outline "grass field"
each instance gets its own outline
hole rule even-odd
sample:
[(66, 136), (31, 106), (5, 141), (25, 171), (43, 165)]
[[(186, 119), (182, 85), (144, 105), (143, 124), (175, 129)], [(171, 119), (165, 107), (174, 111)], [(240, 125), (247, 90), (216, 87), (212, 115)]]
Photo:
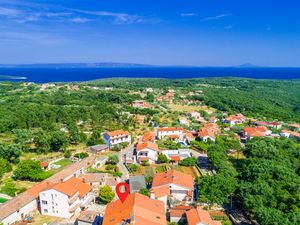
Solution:
[(173, 111), (177, 111), (186, 112), (188, 113), (193, 111), (202, 110), (208, 110), (208, 109), (212, 111), (215, 111), (215, 109), (207, 107), (208, 106), (198, 106), (186, 105), (170, 104), (167, 106)]
[(63, 158), (65, 159), (62, 159), (59, 161), (53, 164), (58, 165), (62, 167), (65, 167), (71, 164), (73, 162), (69, 159)]

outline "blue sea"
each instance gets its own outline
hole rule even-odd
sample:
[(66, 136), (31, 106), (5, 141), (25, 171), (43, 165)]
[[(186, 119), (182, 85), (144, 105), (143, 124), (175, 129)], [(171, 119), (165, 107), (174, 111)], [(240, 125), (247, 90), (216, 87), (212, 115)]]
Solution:
[(270, 68), (255, 67), (251, 68), (233, 67), (118, 67), (110, 68), (104, 67), (102, 68), (63, 68), (59, 69), (53, 68), (0, 68), (0, 81), (22, 81), (39, 83), (54, 82), (86, 81), (104, 78), (122, 77), (135, 78), (162, 78), (173, 79), (196, 78), (223, 77), (237, 77), (261, 79), (300, 79), (300, 68)]

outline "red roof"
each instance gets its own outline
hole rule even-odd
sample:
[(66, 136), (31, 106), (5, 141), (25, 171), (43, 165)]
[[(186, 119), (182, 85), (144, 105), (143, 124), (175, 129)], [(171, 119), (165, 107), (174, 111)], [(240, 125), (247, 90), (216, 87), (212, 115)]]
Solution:
[(243, 131), (244, 132), (244, 136), (257, 137), (261, 137), (266, 136), (267, 129), (264, 127), (245, 127)]
[(102, 225), (113, 225), (120, 224), (129, 219), (131, 219), (131, 224), (134, 220), (134, 225), (166, 225), (167, 223), (165, 213), (164, 202), (157, 200), (153, 200), (146, 196), (138, 193), (134, 193), (127, 196), (126, 200), (122, 203), (119, 199), (112, 202), (107, 205)]
[(177, 155), (173, 155), (175, 156), (171, 156), (171, 161), (180, 161), (180, 157)]
[(158, 128), (157, 130), (158, 132), (171, 131), (183, 131), (183, 128), (171, 127), (166, 127), (162, 128)]
[(241, 121), (245, 120), (245, 117), (241, 114), (234, 114), (236, 115), (231, 115), (226, 118), (227, 121), (234, 121), (238, 120)]
[(188, 174), (182, 173), (175, 170), (168, 170), (170, 171), (159, 173), (157, 173), (154, 178), (152, 184), (152, 188), (173, 184), (174, 184), (190, 189), (194, 190), (194, 180), (192, 176)]
[(127, 131), (119, 130), (114, 130), (116, 131), (107, 132), (106, 134), (111, 137), (120, 136), (125, 136), (130, 135)]
[(199, 137), (202, 138), (206, 137), (207, 136), (214, 137), (221, 132), (220, 131), (220, 130), (217, 124), (211, 123), (207, 123), (209, 124), (205, 124), (204, 127), (200, 128), (198, 134)]
[(44, 168), (47, 167), (48, 167), (49, 163), (48, 165), (48, 162), (40, 162), (40, 166)]
[(212, 220), (212, 219), (208, 211), (201, 209), (198, 206), (197, 209), (192, 209), (186, 212), (186, 214), (188, 225), (197, 225), (201, 223), (201, 224), (212, 225), (221, 225), (221, 222), (219, 221)]
[(158, 144), (156, 144), (152, 142), (141, 142), (137, 144), (136, 149), (137, 151), (141, 151), (148, 148), (149, 149), (156, 151), (159, 151), (159, 149), (157, 145)]
[(70, 197), (79, 192), (79, 196), (82, 197), (83, 197), (92, 190), (92, 187), (88, 184), (85, 183), (79, 179), (75, 177), (73, 177), (68, 180), (62, 183), (57, 184), (52, 188), (54, 189), (69, 196)]
[(177, 135), (173, 135), (175, 134), (168, 136), (172, 139), (179, 139), (179, 136)]
[(151, 131), (147, 132), (143, 135), (142, 140), (144, 142), (148, 142), (149, 141), (154, 142), (156, 138), (156, 134), (153, 132), (149, 132)]

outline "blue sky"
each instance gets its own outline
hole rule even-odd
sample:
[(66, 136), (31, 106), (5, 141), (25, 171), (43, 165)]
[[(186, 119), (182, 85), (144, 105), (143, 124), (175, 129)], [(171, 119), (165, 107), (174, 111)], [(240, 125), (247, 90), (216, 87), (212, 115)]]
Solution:
[(277, 0), (178, 0), (52, 0), (0, 0), (0, 63), (38, 63), (61, 62), (125, 62), (161, 65), (229, 66), (249, 63), (265, 66), (300, 66), (300, 2), (288, 0), (283, 1)]

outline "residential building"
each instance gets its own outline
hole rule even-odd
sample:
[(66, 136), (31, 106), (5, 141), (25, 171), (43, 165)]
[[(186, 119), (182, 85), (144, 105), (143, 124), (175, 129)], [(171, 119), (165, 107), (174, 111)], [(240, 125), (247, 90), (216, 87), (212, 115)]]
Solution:
[(293, 131), (298, 132), (300, 132), (300, 124), (289, 124), (289, 128)]
[(13, 198), (5, 203), (0, 205), (0, 221), (5, 225), (10, 225), (25, 218), (27, 216), (33, 211), (38, 209), (39, 205), (39, 193), (47, 189), (51, 186), (61, 181), (61, 180), (65, 181), (73, 177), (77, 177), (84, 172), (86, 168), (94, 164), (95, 159), (92, 155), (80, 161), (75, 163), (68, 166), (64, 169), (47, 179), (43, 181), (24, 192)]
[(187, 222), (188, 225), (221, 225), (221, 222), (219, 221), (213, 220), (210, 215), (208, 211), (201, 209), (198, 205), (197, 208), (192, 209), (186, 212), (186, 216)]
[(73, 177), (65, 181), (60, 182), (62, 183), (55, 184), (50, 186), (45, 190), (39, 193), (39, 201), (41, 212), (44, 215), (65, 218), (71, 218), (76, 212), (80, 212), (82, 208), (86, 208), (87, 204), (94, 200), (94, 197), (91, 192), (92, 188), (90, 185), (85, 183), (81, 180), (75, 177)]
[(257, 121), (253, 122), (254, 125), (259, 126), (271, 127), (272, 128), (280, 129), (282, 126), (280, 123), (275, 121), (271, 122), (260, 121)]
[(76, 225), (101, 225), (102, 223), (103, 218), (100, 214), (99, 216), (99, 212), (95, 211), (87, 210), (86, 211), (82, 211), (76, 221)]
[(200, 113), (196, 111), (194, 111), (189, 113), (188, 112), (188, 116), (192, 119), (200, 123), (205, 122), (207, 121), (202, 117)]
[(179, 205), (171, 208), (170, 209), (170, 222), (173, 222), (182, 224), (186, 224), (186, 212), (194, 208), (192, 206), (180, 205)]
[(298, 141), (300, 142), (300, 133), (298, 132), (287, 130), (282, 130), (280, 134), (280, 136), (290, 138), (294, 138)]
[(96, 154), (100, 154), (106, 152), (110, 151), (109, 150), (109, 147), (105, 144), (98, 144), (100, 145), (95, 145), (90, 147), (89, 150), (91, 152)]
[(123, 224), (128, 223), (126, 224), (145, 225), (166, 225), (167, 223), (166, 219), (164, 203), (158, 200), (154, 200), (144, 195), (138, 193), (134, 193), (128, 195), (125, 201), (122, 203), (119, 199), (112, 202), (107, 205), (102, 225), (110, 225)]
[(143, 100), (136, 100), (132, 102), (132, 107), (137, 108), (142, 108), (140, 109), (148, 108), (152, 108), (153, 106), (149, 103)]
[[(117, 183), (121, 181), (120, 178), (116, 177), (114, 177), (110, 174), (106, 173), (84, 173), (79, 176), (79, 179), (83, 181), (85, 183), (89, 184), (94, 192), (98, 192), (99, 188), (100, 188), (105, 185), (116, 186)], [(115, 182), (112, 182), (113, 181)]]
[(187, 126), (191, 123), (190, 122), (187, 118), (183, 117), (180, 117), (179, 120), (180, 125), (185, 125)]
[(156, 136), (155, 132), (147, 131), (149, 132), (147, 132), (142, 136), (141, 141), (144, 142), (155, 142), (156, 138)]
[(241, 124), (245, 122), (245, 117), (241, 114), (234, 114), (236, 115), (231, 115), (229, 116), (225, 119), (223, 119), (224, 124), (225, 123), (229, 123), (231, 127), (232, 126), (237, 125), (237, 124)]
[(129, 178), (130, 193), (140, 192), (138, 191), (141, 189), (146, 188), (146, 184), (145, 177), (142, 175), (136, 175), (138, 176), (133, 176)]
[(194, 180), (192, 176), (184, 173), (179, 172), (175, 170), (169, 170), (169, 171), (158, 173), (155, 175), (152, 183), (152, 187), (150, 191), (151, 193), (150, 198), (155, 199), (161, 200), (165, 203), (166, 207), (170, 201), (174, 200), (179, 202), (183, 204), (192, 203), (194, 200)]
[(192, 156), (192, 154), (190, 150), (188, 149), (180, 149), (178, 150), (162, 150), (161, 153), (167, 156), (168, 159), (174, 161), (179, 161)]
[(204, 127), (200, 128), (198, 134), (199, 138), (204, 142), (208, 142), (206, 141), (210, 140), (214, 142), (216, 138), (216, 136), (220, 134), (221, 133), (220, 129), (217, 124), (213, 123), (207, 123), (209, 124), (205, 124)]
[(136, 152), (137, 160), (139, 163), (143, 161), (147, 161), (150, 163), (155, 163), (157, 160), (158, 155), (159, 151), (158, 145), (152, 142), (141, 142), (137, 144), (136, 148)]
[(114, 131), (105, 133), (104, 136), (104, 140), (107, 146), (111, 147), (118, 144), (125, 143), (131, 143), (131, 134), (126, 131), (120, 130), (116, 130)]
[(146, 87), (146, 92), (152, 93), (153, 92), (153, 88), (149, 87), (147, 89)]
[(243, 137), (247, 139), (252, 139), (254, 137), (263, 137), (271, 135), (272, 131), (268, 130), (266, 127), (260, 126), (258, 127), (245, 127), (243, 130)]
[(218, 120), (217, 117), (211, 117), (210, 120), (211, 123), (217, 123)]

